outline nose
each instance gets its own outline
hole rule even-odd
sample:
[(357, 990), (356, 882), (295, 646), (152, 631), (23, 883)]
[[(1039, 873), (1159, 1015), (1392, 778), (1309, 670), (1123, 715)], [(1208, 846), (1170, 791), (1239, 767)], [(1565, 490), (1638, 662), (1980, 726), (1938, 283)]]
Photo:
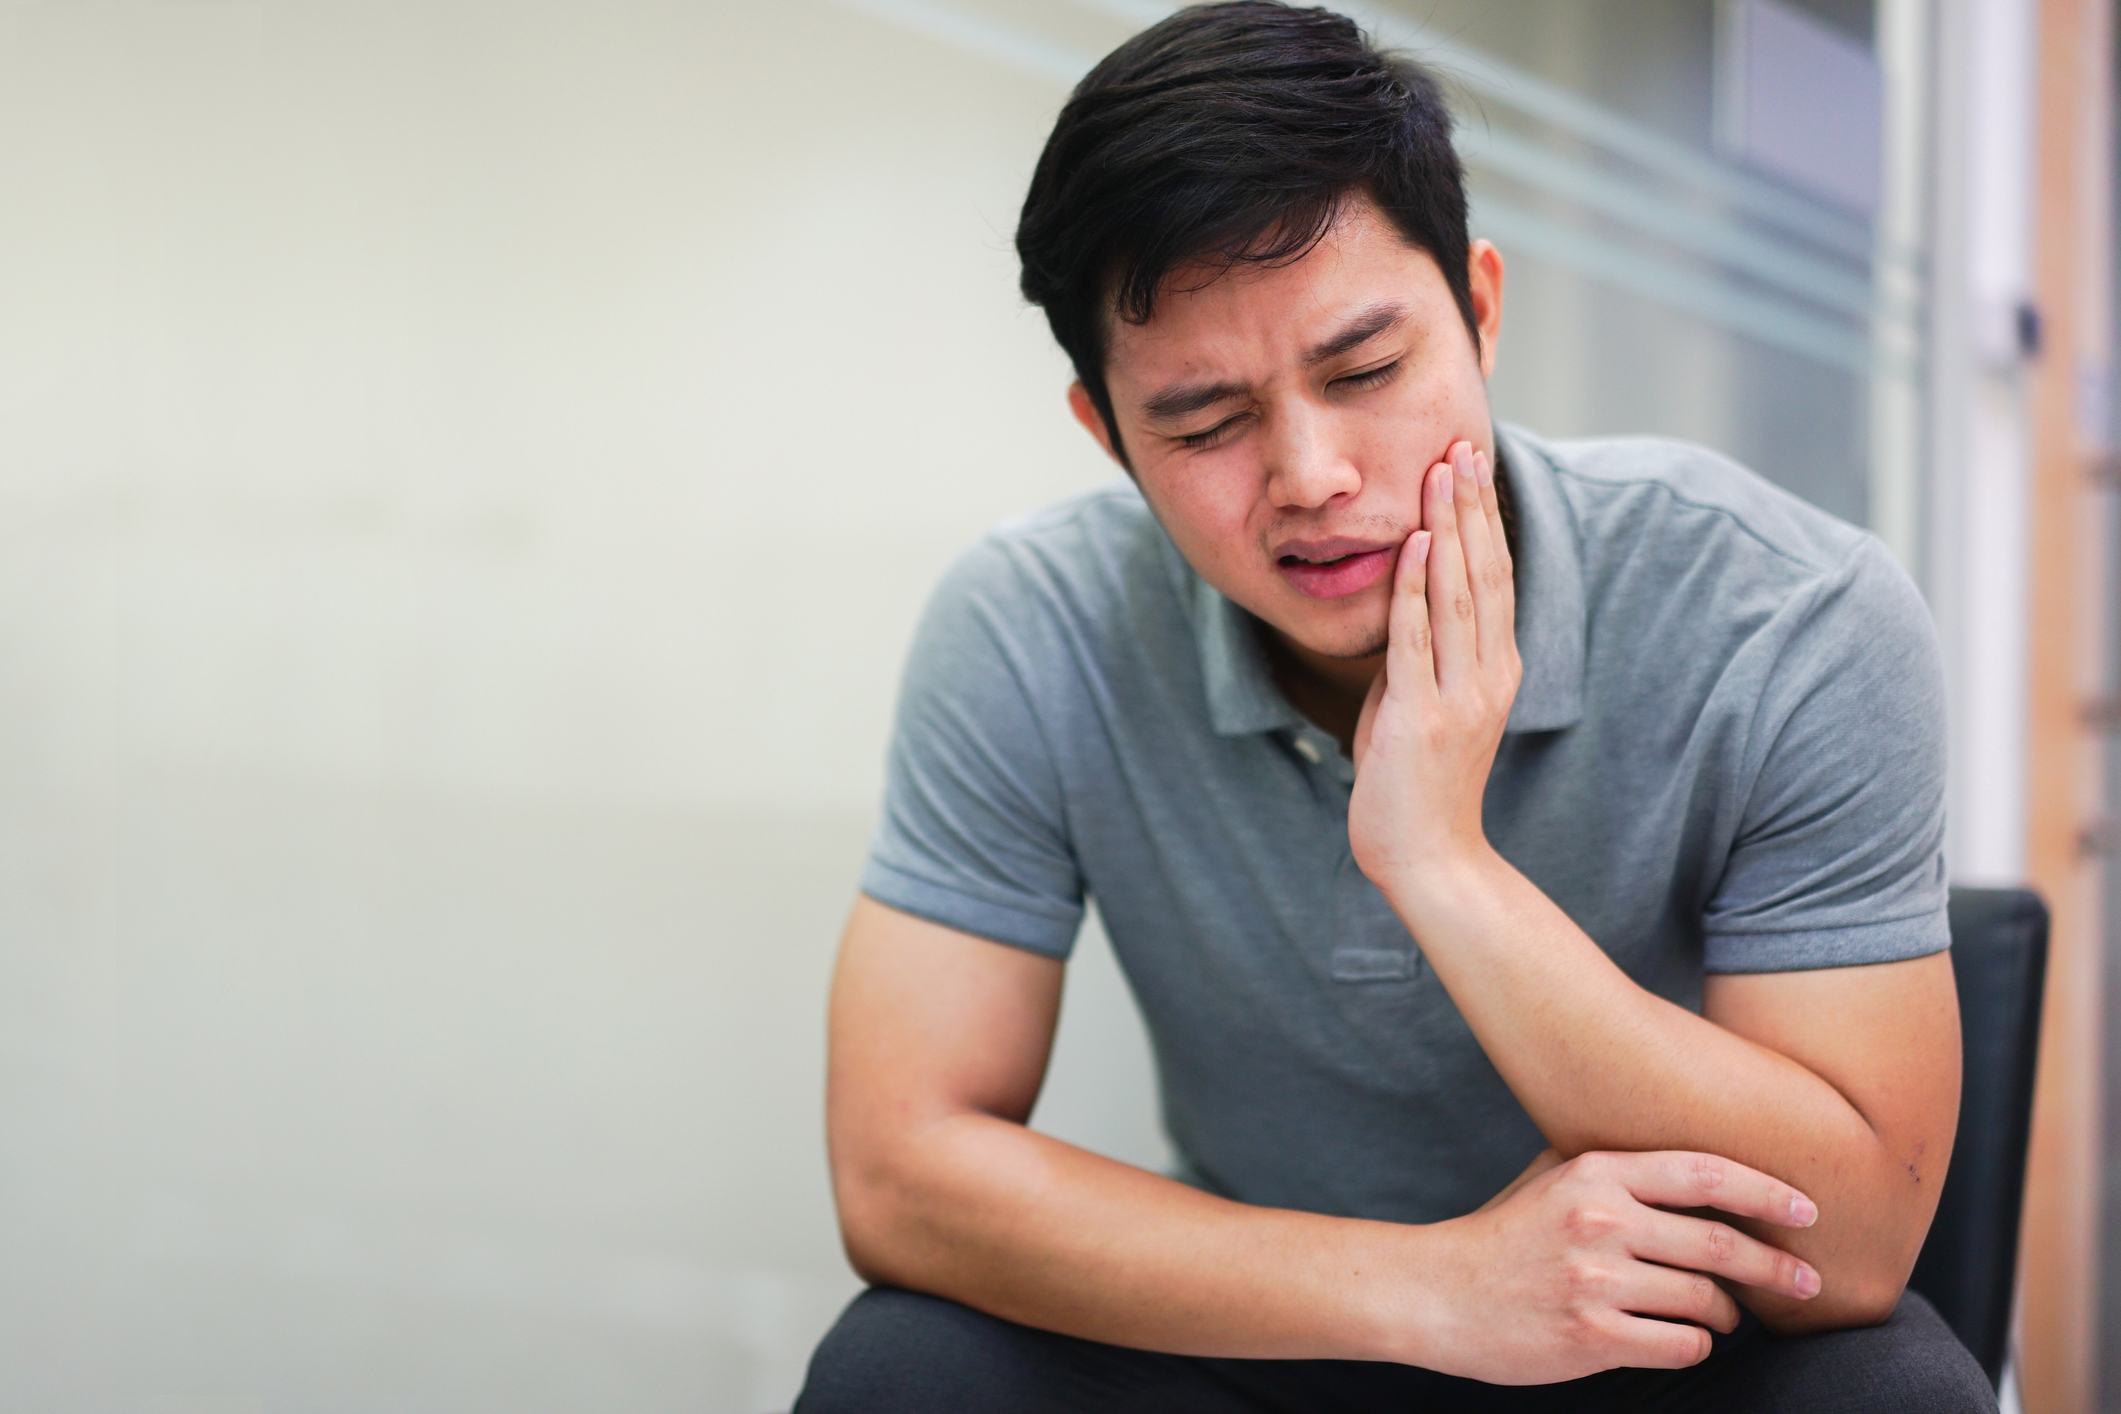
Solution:
[(1338, 495), (1355, 493), (1362, 485), (1359, 471), (1332, 435), (1331, 419), (1306, 406), (1275, 408), (1266, 428), (1267, 497), (1277, 509), (1316, 509)]

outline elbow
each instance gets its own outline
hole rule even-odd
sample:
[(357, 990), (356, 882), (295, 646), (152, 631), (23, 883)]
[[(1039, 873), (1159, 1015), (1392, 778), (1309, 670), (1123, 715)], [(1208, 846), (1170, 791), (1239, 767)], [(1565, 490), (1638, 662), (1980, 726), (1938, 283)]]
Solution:
[(855, 1275), (867, 1286), (889, 1286), (898, 1284), (892, 1280), (890, 1268), (875, 1250), (843, 1225), (842, 1230), (842, 1246), (849, 1264)]
[(876, 1195), (835, 1174), (834, 1192), (842, 1250), (855, 1274), (869, 1285), (888, 1285), (891, 1266), (890, 1221)]
[(1931, 1210), (1910, 1203), (1896, 1207), (1873, 1205), (1838, 1233), (1820, 1234), (1826, 1241), (1803, 1254), (1820, 1274), (1821, 1288), (1813, 1298), (1801, 1301), (1779, 1296), (1764, 1296), (1759, 1303), (1747, 1302), (1773, 1334), (1782, 1335), (1812, 1334), (1879, 1325), (1895, 1314), (1930, 1227)]
[(1909, 1251), (1903, 1260), (1896, 1254), (1894, 1258), (1856, 1276), (1847, 1295), (1839, 1307), (1842, 1317), (1835, 1328), (1861, 1327), (1882, 1324), (1894, 1314), (1906, 1289), (1917, 1251)]
[(1889, 1271), (1882, 1266), (1868, 1268), (1844, 1266), (1842, 1270), (1823, 1272), (1821, 1292), (1806, 1302), (1777, 1297), (1754, 1306), (1755, 1313), (1772, 1333), (1779, 1336), (1816, 1334), (1882, 1324), (1893, 1314), (1905, 1289), (1908, 1269), (1905, 1265)]
[(1778, 1336), (1810, 1335), (1880, 1325), (1892, 1315), (1898, 1304), (1899, 1292), (1893, 1291), (1888, 1300), (1873, 1292), (1852, 1295), (1845, 1299), (1831, 1301), (1822, 1296), (1811, 1301), (1773, 1312), (1757, 1311), (1766, 1329)]
[(873, 1157), (859, 1161), (833, 1156), (832, 1185), (842, 1247), (852, 1270), (869, 1285), (904, 1285), (905, 1185), (887, 1164)]
[(843, 1251), (852, 1270), (866, 1285), (889, 1285), (888, 1245), (874, 1220), (858, 1210), (852, 1209), (843, 1197), (838, 1201), (840, 1238)]

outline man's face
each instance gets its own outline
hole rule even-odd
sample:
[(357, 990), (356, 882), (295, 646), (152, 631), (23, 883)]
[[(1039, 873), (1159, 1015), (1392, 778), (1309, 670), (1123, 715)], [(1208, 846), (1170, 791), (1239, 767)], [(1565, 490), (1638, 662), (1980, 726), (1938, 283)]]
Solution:
[[(1367, 201), (1355, 201), (1303, 259), (1279, 267), (1239, 266), (1204, 283), (1205, 272), (1181, 269), (1167, 284), (1147, 325), (1113, 322), (1106, 373), (1115, 417), (1142, 492), (1182, 554), (1209, 583), (1280, 632), (1306, 659), (1364, 659), (1384, 649), (1392, 573), (1400, 546), (1419, 525), (1423, 474), (1462, 439), (1493, 456), (1485, 383), (1499, 326), (1502, 261), (1484, 241), (1472, 248), (1473, 292), (1484, 344), (1477, 350), (1434, 258), (1407, 242)], [(1078, 416), (1103, 441), (1103, 428), (1079, 386), (1070, 394)]]

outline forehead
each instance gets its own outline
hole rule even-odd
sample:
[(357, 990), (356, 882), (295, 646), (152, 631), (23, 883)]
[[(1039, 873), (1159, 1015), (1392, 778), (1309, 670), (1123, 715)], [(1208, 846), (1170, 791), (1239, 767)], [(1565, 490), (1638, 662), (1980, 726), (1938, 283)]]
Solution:
[(1160, 289), (1150, 320), (1140, 325), (1112, 316), (1108, 328), (1106, 376), (1115, 389), (1183, 373), (1240, 371), (1235, 366), (1296, 359), (1358, 311), (1392, 298), (1409, 308), (1420, 322), (1436, 316), (1438, 305), (1456, 319), (1455, 306), (1439, 267), (1429, 253), (1411, 244), (1365, 200), (1348, 205), (1317, 244), (1293, 262), (1222, 267), (1196, 262), (1178, 267)]

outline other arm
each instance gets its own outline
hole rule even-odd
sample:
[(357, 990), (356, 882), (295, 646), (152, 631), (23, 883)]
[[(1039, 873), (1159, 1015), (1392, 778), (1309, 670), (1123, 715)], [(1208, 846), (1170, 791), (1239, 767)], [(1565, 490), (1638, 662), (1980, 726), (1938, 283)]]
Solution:
[[(863, 898), (849, 921), (833, 986), (827, 1116), (834, 1182), (847, 1252), (865, 1279), (933, 1293), (1020, 1323), (1135, 1348), (1235, 1357), (1388, 1359), (1513, 1384), (1562, 1379), (1617, 1365), (1682, 1366), (1708, 1353), (1703, 1326), (1640, 1318), (1653, 1313), (1730, 1329), (1737, 1309), (1703, 1272), (1798, 1297), (1809, 1274), (1797, 1261), (1719, 1225), (1659, 1209), (1710, 1204), (1780, 1226), (1809, 1220), (1807, 1202), (1782, 1182), (1698, 1155), (1611, 1155), (1603, 1166), (1539, 1173), (1497, 1204), (1453, 1222), (1413, 1227), (1242, 1205), (1101, 1157), (1027, 1129), (1057, 1020), (1062, 964), (920, 920)], [(1704, 1164), (1716, 1166), (1719, 1183), (1703, 1186)]]
[(1852, 969), (1710, 977), (1702, 1017), (1642, 990), (1535, 886), (1489, 847), (1480, 822), (1481, 794), (1517, 682), (1510, 567), (1491, 486), (1463, 443), (1454, 469), (1433, 468), (1423, 505), (1430, 555), (1402, 554), (1388, 662), (1357, 731), (1360, 770), (1350, 823), (1359, 861), (1391, 900), (1513, 1092), (1564, 1158), (1599, 1150), (1695, 1150), (1723, 1156), (1777, 1175), (1815, 1198), (1822, 1216), (1817, 1226), (1775, 1240), (1819, 1269), (1824, 1289), (1810, 1304), (1748, 1291), (1743, 1299), (1781, 1331), (1873, 1323), (1891, 1312), (1927, 1230), (1954, 1136), (1959, 1078), (1957, 1007), (1947, 955)]

